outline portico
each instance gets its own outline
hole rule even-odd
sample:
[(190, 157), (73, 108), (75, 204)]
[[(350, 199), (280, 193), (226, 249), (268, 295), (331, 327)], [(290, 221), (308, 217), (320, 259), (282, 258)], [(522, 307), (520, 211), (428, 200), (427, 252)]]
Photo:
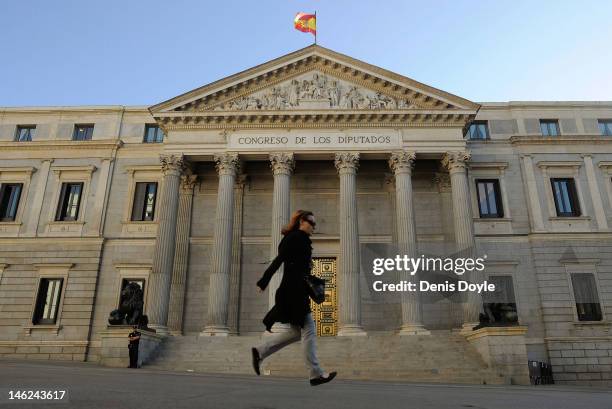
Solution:
[[(237, 215), (235, 187), (237, 179), (249, 181), (249, 169), (267, 167), (272, 183), (270, 208), (258, 208), (258, 216), (270, 220), (268, 237), (269, 261), (275, 256), (281, 229), (298, 203), (292, 203), (292, 179), (302, 164), (313, 163), (334, 165), (337, 191), (326, 190), (323, 194), (336, 196), (337, 230), (330, 234), (313, 236), (314, 243), (325, 241), (327, 254), (338, 258), (338, 303), (337, 310), (338, 336), (357, 336), (366, 334), (362, 321), (365, 272), (360, 259), (360, 224), (371, 221), (360, 221), (358, 206), (359, 175), (364, 163), (387, 164), (379, 183), (385, 180), (393, 197), (393, 232), (389, 237), (400, 253), (416, 256), (419, 251), (414, 208), (412, 169), (421, 160), (450, 175), (453, 207), (454, 238), (458, 249), (471, 249), (474, 245), (468, 193), (467, 162), (470, 156), (463, 137), (463, 129), (476, 114), (477, 104), (317, 46), (312, 46), (151, 107), (150, 112), (167, 134), (162, 163), (177, 163), (176, 171), (165, 174), (162, 198), (167, 207), (160, 223), (160, 234), (172, 234), (171, 223), (191, 223), (191, 218), (179, 217), (179, 178), (183, 170), (196, 177), (191, 171), (205, 164), (216, 169), (216, 182), (209, 179), (207, 188), (217, 190), (215, 214), (205, 215), (214, 220), (205, 322), (200, 335), (225, 336), (232, 332), (229, 324), (231, 271), (239, 246), (234, 240), (250, 240), (234, 234), (236, 217), (243, 221), (243, 214)], [(179, 327), (175, 310), (184, 303), (185, 287), (178, 279), (170, 285), (173, 273), (167, 264), (176, 257), (169, 248), (156, 253), (150, 284), (160, 304), (169, 305), (170, 293), (174, 297), (170, 313), (175, 331)], [(403, 335), (429, 334), (423, 323), (421, 302), (417, 294), (404, 294), (401, 299), (400, 325), (396, 330)], [(468, 326), (477, 321), (481, 300), (473, 299), (466, 304), (463, 322)], [(151, 316), (151, 324), (163, 329), (167, 326), (167, 307), (158, 307), (159, 311)], [(280, 281), (282, 271), (271, 281), (267, 305), (273, 305), (275, 291)], [(176, 226), (176, 231), (189, 231), (190, 226)], [(244, 263), (239, 261), (238, 276), (242, 276)], [(175, 241), (167, 237), (162, 241), (167, 244)], [(178, 244), (172, 250), (184, 253)], [(244, 296), (232, 300), (243, 302)], [(310, 195), (317, 197), (316, 189)]]

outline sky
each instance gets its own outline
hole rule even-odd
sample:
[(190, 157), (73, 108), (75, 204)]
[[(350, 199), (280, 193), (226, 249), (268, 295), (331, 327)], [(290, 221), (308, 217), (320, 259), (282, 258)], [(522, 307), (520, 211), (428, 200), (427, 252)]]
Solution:
[(317, 44), (476, 102), (507, 101), (612, 100), (612, 1), (577, 0), (455, 1), (315, 0), (306, 1), (278, 0), (236, 1), (78, 0), (0, 0), (0, 106), (133, 105), (153, 105), (206, 84), (312, 44), (314, 36), (293, 29), (293, 18), (297, 12), (317, 12)]

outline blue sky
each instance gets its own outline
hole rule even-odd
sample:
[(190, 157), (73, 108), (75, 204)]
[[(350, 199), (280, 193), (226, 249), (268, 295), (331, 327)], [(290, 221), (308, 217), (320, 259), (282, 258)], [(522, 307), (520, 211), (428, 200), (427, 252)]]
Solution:
[(254, 1), (163, 1), (109, 0), (103, 1), (27, 0), (13, 1), (5, 0), (0, 11), (0, 106), (75, 105), (152, 105), (218, 79), (309, 45), (313, 35), (296, 31), (293, 27), (294, 13), (318, 11), (318, 44), (477, 102), (520, 100), (612, 100), (612, 2), (608, 1), (379, 1), (339, 0), (301, 1), (262, 0)]

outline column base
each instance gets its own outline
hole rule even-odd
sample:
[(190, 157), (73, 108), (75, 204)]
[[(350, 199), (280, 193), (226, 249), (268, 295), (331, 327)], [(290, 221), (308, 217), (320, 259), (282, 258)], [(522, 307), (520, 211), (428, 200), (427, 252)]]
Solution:
[(460, 328), (459, 333), (463, 334), (465, 335), (473, 332), (473, 328), (478, 325), (479, 325), (479, 322), (471, 322), (467, 323), (463, 323), (462, 327)]
[(148, 327), (151, 329), (155, 330), (155, 333), (161, 335), (167, 335), (170, 333), (168, 327), (164, 325), (153, 324), (149, 324)]
[(230, 335), (230, 332), (228, 327), (216, 326), (208, 326), (201, 332), (200, 332), (199, 336), (215, 336), (226, 337)]
[(338, 336), (367, 336), (367, 334), (360, 325), (350, 325), (348, 326), (344, 326), (338, 329), (337, 337)]
[(399, 330), (398, 335), (402, 336), (417, 335), (431, 335), (431, 332), (425, 328), (422, 324), (405, 324), (407, 325), (402, 325)]

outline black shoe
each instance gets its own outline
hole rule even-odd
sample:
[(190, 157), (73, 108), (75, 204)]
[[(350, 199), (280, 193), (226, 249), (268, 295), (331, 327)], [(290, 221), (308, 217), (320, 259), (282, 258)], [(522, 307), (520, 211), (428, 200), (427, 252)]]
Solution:
[(252, 354), (252, 362), (254, 370), (257, 375), (260, 375), (260, 363), (261, 361), (260, 356), (257, 349), (255, 348), (251, 348)]
[(337, 374), (335, 371), (330, 373), (327, 377), (319, 376), (318, 378), (310, 379), (310, 382), (311, 386), (315, 386), (323, 384), (329, 382), (334, 379)]

